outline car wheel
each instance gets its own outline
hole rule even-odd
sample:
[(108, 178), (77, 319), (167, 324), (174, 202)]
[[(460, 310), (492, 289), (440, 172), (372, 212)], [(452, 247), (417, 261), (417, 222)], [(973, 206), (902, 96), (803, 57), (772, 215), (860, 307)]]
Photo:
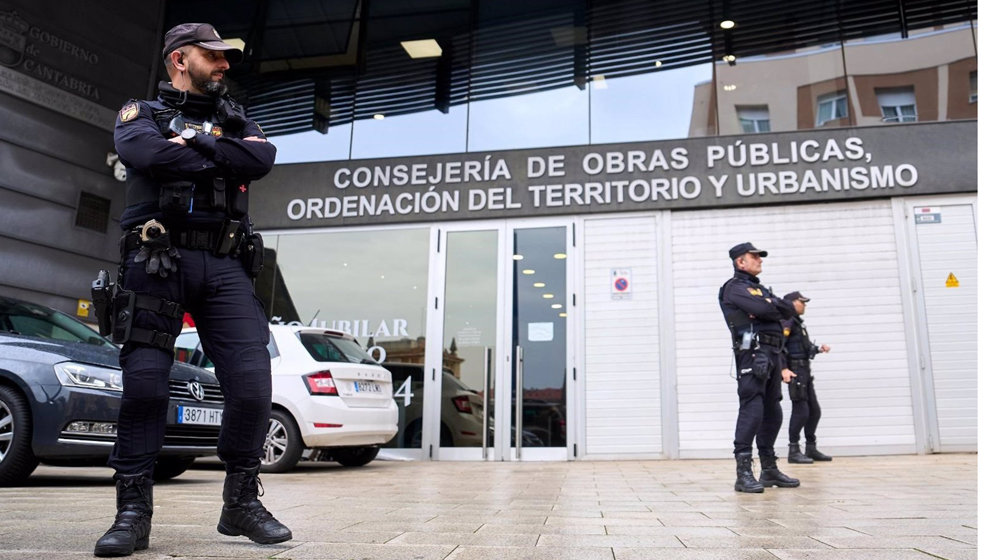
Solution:
[(153, 477), (154, 481), (162, 481), (177, 477), (186, 471), (195, 461), (195, 457), (185, 456), (167, 456), (158, 458), (154, 466)]
[[(421, 420), (416, 420), (408, 426), (404, 432), (404, 438), (405, 448), (417, 449), (422, 447), (422, 424)], [(452, 447), (454, 444), (452, 435), (445, 423), (441, 425), (440, 445), (444, 447)]]
[(30, 412), (27, 402), (22, 395), (12, 388), (0, 385), (0, 486), (5, 486), (19, 484), (26, 480), (38, 465), (38, 461), (31, 448), (32, 430)]
[(278, 473), (290, 471), (297, 464), (304, 449), (298, 429), (291, 415), (281, 410), (273, 409), (271, 414), (269, 427), (263, 449), (264, 453), (261, 464), (261, 471), (268, 473)]
[(346, 467), (358, 467), (363, 466), (375, 459), (379, 452), (379, 447), (375, 446), (367, 447), (345, 447), (332, 449), (331, 453), (335, 461)]

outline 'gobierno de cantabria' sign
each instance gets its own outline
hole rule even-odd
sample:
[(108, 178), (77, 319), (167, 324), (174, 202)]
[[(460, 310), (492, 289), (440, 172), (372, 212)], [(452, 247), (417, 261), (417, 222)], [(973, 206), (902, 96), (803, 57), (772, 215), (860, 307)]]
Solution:
[(252, 214), (257, 228), (276, 229), (600, 213), (605, 212), (712, 208), (748, 205), (840, 201), (856, 199), (975, 191), (977, 186), (977, 122), (965, 121), (869, 127), (630, 143), (279, 165), (265, 178), (251, 186)]

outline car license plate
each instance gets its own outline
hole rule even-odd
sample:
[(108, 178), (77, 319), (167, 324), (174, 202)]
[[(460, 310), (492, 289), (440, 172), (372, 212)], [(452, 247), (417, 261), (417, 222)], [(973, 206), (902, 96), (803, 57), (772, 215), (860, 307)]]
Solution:
[(218, 427), (221, 423), (223, 410), (219, 409), (196, 407), (183, 406), (179, 405), (177, 412), (177, 422), (181, 424), (213, 425)]
[(379, 394), (382, 393), (382, 388), (378, 383), (363, 381), (355, 381), (354, 383), (355, 393), (375, 393)]

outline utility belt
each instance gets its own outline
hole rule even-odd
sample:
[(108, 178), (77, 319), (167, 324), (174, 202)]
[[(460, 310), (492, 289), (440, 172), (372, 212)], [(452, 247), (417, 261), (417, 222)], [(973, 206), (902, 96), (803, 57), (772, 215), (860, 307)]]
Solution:
[(810, 367), (810, 360), (806, 359), (794, 359), (792, 358), (788, 360), (789, 365), (793, 367), (799, 367), (801, 368)]
[[(227, 219), (219, 226), (214, 227), (184, 228), (170, 227), (167, 232), (172, 244), (177, 247), (194, 250), (207, 250), (220, 257), (231, 255), (236, 257), (240, 254), (244, 243), (249, 237), (261, 237), (256, 234), (247, 237), (241, 227), (241, 221)], [(122, 246), (122, 253), (140, 248), (142, 241), (141, 228), (137, 227), (126, 233), (121, 240)]]
[[(169, 228), (167, 234), (172, 244), (177, 247), (194, 250), (206, 250), (219, 257), (229, 256), (243, 259), (243, 263), (250, 278), (256, 278), (263, 268), (264, 252), (263, 241), (259, 233), (246, 234), (239, 221), (228, 219), (221, 224), (212, 228), (205, 226), (198, 228)], [(142, 246), (142, 228), (134, 228), (121, 238), (121, 256)]]
[(768, 332), (761, 332), (755, 333), (749, 330), (743, 332), (734, 342), (733, 346), (736, 351), (752, 350), (763, 347), (779, 352), (784, 348), (785, 339), (781, 334)]

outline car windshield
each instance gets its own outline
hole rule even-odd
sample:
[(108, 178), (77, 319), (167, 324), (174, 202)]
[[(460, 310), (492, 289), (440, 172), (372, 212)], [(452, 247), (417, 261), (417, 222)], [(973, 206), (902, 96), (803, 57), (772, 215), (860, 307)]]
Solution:
[(316, 361), (323, 362), (340, 362), (376, 364), (359, 344), (350, 339), (322, 333), (300, 333), (299, 338), (305, 348)]
[(0, 331), (9, 333), (63, 341), (85, 343), (103, 347), (116, 348), (112, 343), (100, 336), (91, 328), (66, 314), (44, 306), (25, 302), (0, 299)]

